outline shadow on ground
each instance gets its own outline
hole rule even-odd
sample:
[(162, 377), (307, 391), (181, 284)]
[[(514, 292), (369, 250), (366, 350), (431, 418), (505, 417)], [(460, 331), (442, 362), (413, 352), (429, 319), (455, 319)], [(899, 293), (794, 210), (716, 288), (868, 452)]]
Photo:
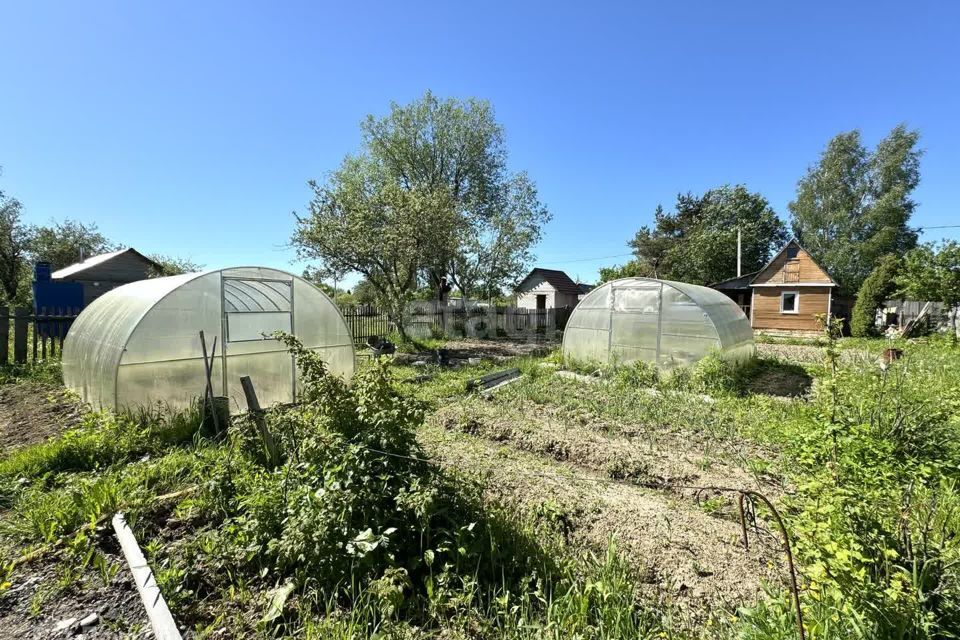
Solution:
[(790, 363), (775, 359), (760, 358), (745, 387), (748, 393), (782, 397), (798, 397), (806, 395), (810, 389), (813, 379), (806, 369), (798, 364)]

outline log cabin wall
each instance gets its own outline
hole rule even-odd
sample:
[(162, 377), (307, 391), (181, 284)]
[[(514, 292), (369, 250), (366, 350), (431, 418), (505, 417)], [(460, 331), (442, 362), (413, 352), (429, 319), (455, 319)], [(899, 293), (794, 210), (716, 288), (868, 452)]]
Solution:
[[(795, 331), (817, 331), (819, 327), (816, 316), (820, 314), (826, 315), (830, 309), (831, 288), (806, 286), (792, 288), (788, 285), (781, 287), (755, 287), (753, 292), (752, 325), (754, 329), (765, 329)], [(780, 313), (781, 293), (786, 292), (798, 292), (798, 302), (797, 313)]]

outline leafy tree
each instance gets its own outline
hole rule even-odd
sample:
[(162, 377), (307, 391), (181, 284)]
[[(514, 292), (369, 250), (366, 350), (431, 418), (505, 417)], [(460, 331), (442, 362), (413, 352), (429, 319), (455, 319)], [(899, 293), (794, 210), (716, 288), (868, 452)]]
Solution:
[(53, 270), (58, 270), (92, 256), (116, 250), (120, 248), (101, 234), (95, 224), (87, 225), (81, 222), (68, 219), (60, 223), (54, 222), (50, 225), (37, 227), (34, 231), (30, 243), (30, 254), (33, 261), (45, 261), (50, 263)]
[(3, 301), (8, 304), (23, 304), (26, 293), (21, 284), (28, 279), (25, 275), (28, 271), (28, 253), (32, 230), (21, 222), (22, 205), (17, 199), (7, 196), (0, 190), (0, 284)]
[(346, 158), (342, 166), (323, 184), (310, 181), (315, 196), (309, 205), (309, 217), (298, 219), (293, 242), (302, 258), (321, 261), (315, 272), (322, 276), (337, 273), (356, 272), (362, 275), (377, 292), (392, 322), (403, 332), (404, 310), (416, 288), (421, 270), (436, 255), (450, 255), (455, 235), (456, 213), (450, 194), (443, 188), (429, 190), (417, 187), (408, 188), (393, 178), (375, 158), (360, 156)]
[(152, 254), (148, 257), (156, 263), (159, 267), (154, 269), (153, 277), (160, 277), (177, 275), (196, 272), (203, 269), (203, 265), (196, 263), (189, 259), (161, 254)]
[(613, 280), (631, 277), (656, 277), (655, 271), (648, 265), (637, 260), (631, 260), (623, 265), (619, 265), (612, 267), (604, 267), (599, 270), (599, 283), (604, 283)]
[(703, 284), (719, 281), (736, 275), (737, 231), (742, 233), (742, 268), (744, 273), (758, 270), (766, 264), (772, 251), (787, 241), (785, 227), (762, 195), (750, 192), (744, 185), (726, 185), (697, 196), (690, 193), (678, 195), (674, 212), (666, 213), (660, 205), (654, 213), (654, 227), (643, 226), (629, 243), (637, 257), (629, 267), (630, 275), (649, 276)]
[(848, 296), (858, 289), (881, 256), (888, 254), (901, 255), (916, 245), (917, 233), (907, 225), (917, 204), (909, 197), (919, 182), (919, 161), (922, 152), (916, 148), (920, 134), (900, 124), (871, 153), (862, 144), (859, 131), (841, 133), (831, 140), (818, 161), (799, 182), (796, 199), (789, 204), (794, 232), (800, 242), (839, 284), (842, 292)]
[(857, 295), (856, 302), (851, 313), (851, 334), (855, 337), (864, 337), (877, 335), (875, 323), (876, 311), (893, 292), (896, 288), (895, 278), (899, 268), (899, 259), (893, 255), (887, 255), (882, 258), (876, 267), (864, 281)]
[[(539, 201), (535, 185), (525, 173), (511, 173), (506, 166), (507, 157), (502, 128), (496, 121), (490, 103), (479, 100), (440, 100), (428, 91), (422, 98), (404, 106), (392, 103), (389, 115), (381, 118), (370, 116), (362, 123), (363, 150), (359, 158), (348, 158), (337, 172), (341, 177), (368, 163), (383, 187), (393, 184), (417, 197), (446, 202), (453, 215), (440, 229), (424, 232), (433, 237), (429, 243), (430, 251), (418, 250), (422, 261), (419, 268), (434, 288), (444, 275), (465, 295), (491, 296), (515, 283), (526, 273), (532, 260), (531, 249), (540, 239), (542, 226), (549, 220), (549, 214)], [(400, 292), (379, 291), (382, 297), (395, 299)], [(450, 234), (448, 238), (439, 238), (439, 232)], [(328, 268), (337, 260), (332, 260), (324, 265)], [(294, 242), (304, 237), (296, 234)]]
[(352, 291), (352, 292), (357, 304), (373, 304), (377, 303), (377, 290), (367, 279), (361, 279), (355, 286)]
[(950, 308), (954, 323), (955, 335), (960, 335), (960, 314), (957, 309), (960, 304), (960, 244), (955, 241), (945, 241), (938, 247), (932, 243), (919, 246), (904, 255), (899, 275), (895, 278), (899, 293), (905, 297), (916, 300), (926, 300), (942, 302)]

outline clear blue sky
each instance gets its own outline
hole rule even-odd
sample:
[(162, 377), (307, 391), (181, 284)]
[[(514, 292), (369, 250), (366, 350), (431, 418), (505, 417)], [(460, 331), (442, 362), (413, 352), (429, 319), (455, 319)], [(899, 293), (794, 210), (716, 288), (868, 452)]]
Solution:
[[(22, 201), (29, 222), (68, 218), (97, 223), (106, 236), (141, 250), (186, 256), (211, 267), (255, 263), (300, 270), (286, 244), (293, 225), (292, 210), (301, 210), (311, 195), (304, 182), (322, 177), (359, 144), (358, 122), (367, 113), (383, 114), (391, 100), (406, 102), (431, 89), (441, 96), (489, 98), (506, 130), (512, 167), (530, 171), (554, 217), (538, 250), (539, 263), (590, 281), (599, 267), (625, 259), (584, 260), (626, 253), (625, 243), (660, 203), (670, 206), (677, 192), (742, 182), (765, 195), (784, 219), (798, 180), (833, 134), (858, 127), (871, 145), (901, 120), (921, 130), (925, 151), (915, 225), (960, 224), (960, 4), (953, 2), (658, 2), (654, 3), (398, 2), (14, 2), (0, 4), (0, 188)], [(929, 231), (923, 238), (960, 237), (959, 230)]]

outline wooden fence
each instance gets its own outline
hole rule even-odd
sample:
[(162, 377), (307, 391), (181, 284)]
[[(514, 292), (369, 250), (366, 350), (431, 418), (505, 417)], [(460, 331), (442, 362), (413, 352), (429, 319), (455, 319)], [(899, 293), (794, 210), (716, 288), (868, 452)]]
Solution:
[(11, 363), (20, 364), (32, 361), (56, 357), (62, 352), (63, 342), (72, 323), (79, 313), (79, 309), (53, 309), (41, 308), (35, 313), (33, 309), (0, 307), (0, 365)]

